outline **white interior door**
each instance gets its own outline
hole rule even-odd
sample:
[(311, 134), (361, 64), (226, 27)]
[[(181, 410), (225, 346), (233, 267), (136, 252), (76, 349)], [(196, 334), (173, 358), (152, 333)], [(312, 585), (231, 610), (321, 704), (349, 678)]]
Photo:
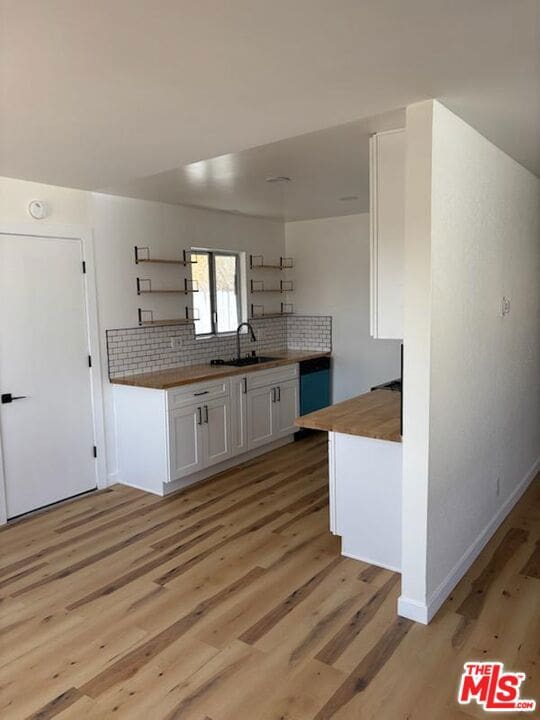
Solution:
[(80, 240), (0, 235), (0, 394), (0, 433), (8, 519), (96, 487), (96, 462), (93, 455), (94, 435), (89, 354), (88, 325)]

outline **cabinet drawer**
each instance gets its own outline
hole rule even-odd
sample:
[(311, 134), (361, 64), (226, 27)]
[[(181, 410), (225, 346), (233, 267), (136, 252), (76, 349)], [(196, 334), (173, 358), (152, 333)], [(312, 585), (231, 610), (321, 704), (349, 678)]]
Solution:
[(298, 377), (299, 372), (297, 363), (281, 367), (253, 372), (247, 373), (247, 389), (249, 390), (268, 386), (278, 384)]
[(167, 402), (169, 411), (175, 409), (193, 404), (199, 402), (203, 403), (213, 399), (230, 396), (230, 383), (228, 377), (214, 381), (187, 385), (176, 388), (167, 391)]

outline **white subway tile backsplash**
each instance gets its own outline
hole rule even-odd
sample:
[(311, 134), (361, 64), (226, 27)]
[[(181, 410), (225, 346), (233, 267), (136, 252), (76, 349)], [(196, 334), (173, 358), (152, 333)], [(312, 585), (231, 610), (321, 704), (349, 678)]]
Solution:
[[(106, 332), (109, 374), (111, 378), (169, 368), (208, 362), (212, 359), (220, 357), (227, 359), (236, 355), (236, 335), (196, 339), (193, 325), (179, 325), (177, 326), (112, 329)], [(241, 335), (242, 354), (255, 350), (260, 354), (271, 351), (299, 350), (328, 351), (332, 350), (332, 318), (328, 316), (290, 316), (286, 317), (255, 319), (251, 321), (257, 336), (257, 343), (252, 343), (248, 335)], [(178, 340), (175, 349), (171, 348), (172, 337)]]

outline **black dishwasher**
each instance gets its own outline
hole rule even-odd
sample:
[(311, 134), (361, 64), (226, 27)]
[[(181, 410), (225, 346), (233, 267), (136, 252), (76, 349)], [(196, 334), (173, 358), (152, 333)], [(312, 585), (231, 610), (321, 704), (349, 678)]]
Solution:
[[(300, 415), (305, 415), (330, 405), (331, 387), (330, 371), (331, 367), (331, 358), (327, 356), (302, 361), (299, 365), (300, 385)], [(298, 439), (309, 433), (309, 430), (302, 429), (295, 435)]]

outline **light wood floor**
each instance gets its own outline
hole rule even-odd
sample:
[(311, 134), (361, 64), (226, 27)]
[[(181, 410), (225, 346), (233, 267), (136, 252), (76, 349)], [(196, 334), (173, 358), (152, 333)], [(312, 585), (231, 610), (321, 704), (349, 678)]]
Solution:
[(540, 700), (540, 481), (534, 484), (428, 628), (395, 616), (400, 586), (398, 575), (339, 556), (339, 540), (328, 533), (326, 434), (283, 448), (198, 486), (163, 500), (120, 485), (24, 520), (0, 532), (0, 718), (17, 718), (193, 720), (447, 720), (486, 717), (476, 706), (459, 709), (454, 699), (463, 661), (482, 658), (498, 659), (529, 676), (522, 695)]

